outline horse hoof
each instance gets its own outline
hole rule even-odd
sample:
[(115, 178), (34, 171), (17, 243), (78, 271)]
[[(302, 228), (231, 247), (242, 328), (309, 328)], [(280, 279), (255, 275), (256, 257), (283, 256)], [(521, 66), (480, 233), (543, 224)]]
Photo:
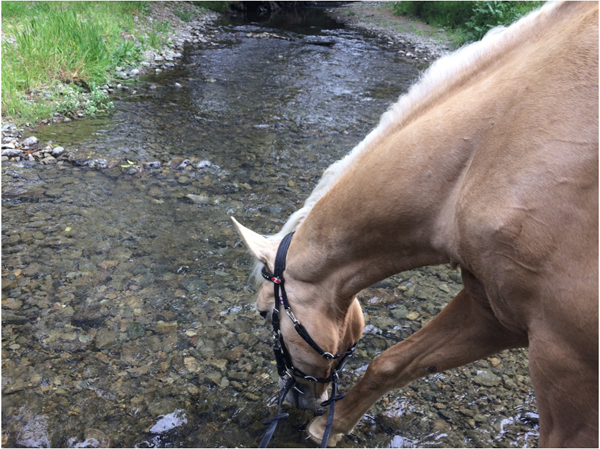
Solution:
[[(320, 446), (322, 441), (322, 437), (324, 432), (324, 427), (320, 426), (317, 422), (321, 417), (317, 417), (311, 421), (307, 427), (308, 436), (311, 441)], [(335, 447), (342, 438), (343, 434), (331, 434), (328, 441), (327, 446), (330, 447)]]

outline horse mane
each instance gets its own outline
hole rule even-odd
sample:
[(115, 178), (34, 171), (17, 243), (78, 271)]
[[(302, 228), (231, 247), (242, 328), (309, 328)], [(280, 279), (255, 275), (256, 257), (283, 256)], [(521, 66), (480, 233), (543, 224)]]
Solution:
[[(424, 110), (434, 106), (438, 98), (446, 92), (451, 91), (453, 86), (459, 85), (467, 78), (495, 60), (500, 49), (516, 47), (537, 21), (549, 18), (557, 7), (556, 3), (547, 2), (543, 7), (533, 11), (520, 19), (509, 27), (497, 27), (489, 31), (482, 40), (467, 45), (435, 61), (423, 74), (419, 80), (382, 115), (378, 124), (367, 136), (344, 157), (327, 168), (318, 183), (301, 208), (292, 214), (278, 233), (265, 237), (272, 241), (280, 241), (285, 235), (298, 229), (305, 220), (315, 205), (349, 170), (375, 147), (377, 142), (411, 122)], [(260, 275), (261, 263), (252, 270), (255, 277), (262, 282)]]

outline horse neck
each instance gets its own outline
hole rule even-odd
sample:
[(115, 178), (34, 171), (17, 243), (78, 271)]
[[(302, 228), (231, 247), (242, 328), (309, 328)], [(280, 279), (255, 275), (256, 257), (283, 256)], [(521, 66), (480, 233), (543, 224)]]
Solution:
[[(528, 94), (531, 104), (548, 94), (544, 84), (529, 83), (522, 89), (520, 79), (528, 79), (531, 73), (542, 72), (558, 51), (573, 51), (556, 44), (556, 29), (563, 29), (571, 20), (582, 21), (594, 19), (597, 28), (597, 6), (567, 2), (524, 19), (520, 28), (508, 34), (490, 38), (479, 53), (476, 47), (467, 47), (467, 62), (440, 83), (432, 83), (427, 95), (407, 98), (419, 100), (408, 106), (408, 114), (386, 114), (383, 124), (364, 142), (364, 146), (331, 187), (316, 203), (298, 228), (290, 248), (289, 269), (294, 276), (316, 289), (313, 296), (326, 307), (336, 306), (343, 310), (357, 292), (393, 274), (421, 266), (449, 262), (460, 263), (456, 212), (461, 206), (461, 190), (475, 189), (468, 174), (477, 152), (484, 151), (490, 161), (498, 160), (500, 152), (505, 150), (494, 130), (502, 129), (510, 135), (514, 125), (534, 115), (516, 114), (515, 102)], [(585, 27), (570, 25), (573, 42), (579, 42), (578, 30)], [(560, 81), (563, 72), (556, 72), (553, 79)], [(584, 15), (578, 11), (589, 7), (591, 11)], [(570, 85), (568, 79), (557, 86)], [(475, 187), (485, 188), (486, 182)]]
[(437, 264), (450, 261), (444, 247), (451, 238), (447, 223), (452, 221), (451, 203), (458, 183), (472, 155), (470, 139), (464, 134), (454, 143), (435, 137), (444, 134), (443, 126), (431, 115), (424, 120), (418, 120), (405, 128), (382, 135), (372, 143), (371, 153), (350, 169), (314, 207), (297, 231), (293, 243), (289, 265), (297, 277), (308, 283), (319, 285), (324, 291), (320, 298), (330, 298), (342, 307), (359, 291), (393, 274), (420, 266)]

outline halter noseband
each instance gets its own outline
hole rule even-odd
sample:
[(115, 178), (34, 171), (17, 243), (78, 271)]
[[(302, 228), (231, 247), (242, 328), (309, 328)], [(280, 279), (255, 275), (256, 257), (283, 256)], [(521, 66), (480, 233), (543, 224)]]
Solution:
[[(283, 274), (286, 267), (286, 258), (293, 232), (284, 237), (279, 246), (276, 256), (274, 268), (274, 273), (269, 273), (264, 266), (261, 273), (264, 278), (274, 284), (274, 306), (272, 314), (272, 322), (274, 342), (273, 346), (279, 377), (284, 378), (287, 374), (289, 378), (279, 395), (277, 415), (263, 422), (271, 425), (262, 440), (259, 447), (266, 447), (274, 431), (279, 419), (287, 418), (288, 414), (281, 414), (280, 409), (287, 393), (296, 383), (296, 377), (312, 382), (327, 383), (332, 383), (332, 395), (330, 399), (322, 403), (323, 407), (330, 406), (326, 428), (322, 440), (321, 447), (326, 447), (331, 429), (333, 419), (335, 402), (343, 398), (344, 394), (337, 395), (337, 389), (339, 378), (339, 373), (343, 368), (347, 360), (347, 356), (351, 355), (354, 351), (358, 342), (345, 352), (334, 354), (323, 350), (310, 336), (307, 330), (295, 317), (290, 307), (285, 289)], [(293, 366), (290, 355), (285, 345), (280, 328), (280, 304), (292, 322), (296, 331), (310, 347), (314, 349), (320, 356), (328, 360), (341, 359), (329, 377), (323, 378), (308, 375), (299, 369)]]

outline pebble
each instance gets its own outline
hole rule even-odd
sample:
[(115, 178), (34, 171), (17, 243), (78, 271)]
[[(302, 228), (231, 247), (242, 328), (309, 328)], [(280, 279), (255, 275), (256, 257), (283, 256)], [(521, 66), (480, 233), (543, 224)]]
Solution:
[(191, 164), (191, 161), (188, 159), (178, 158), (174, 158), (168, 164), (170, 168), (177, 169), (181, 170)]
[(34, 136), (33, 136), (26, 138), (24, 141), (23, 139), (22, 145), (26, 147), (30, 147), (35, 145), (40, 141)]
[(486, 370), (483, 370), (475, 376), (473, 380), (478, 384), (484, 386), (490, 387), (499, 385), (501, 381), (499, 377), (490, 371)]
[(6, 150), (2, 150), (1, 154), (2, 156), (13, 157), (18, 157), (23, 155), (23, 150), (17, 149), (4, 149)]
[(177, 329), (177, 322), (165, 322), (161, 320), (156, 323), (156, 331), (162, 334), (171, 333), (176, 331)]
[(106, 159), (102, 158), (99, 158), (95, 159), (89, 160), (87, 165), (91, 168), (94, 169), (106, 169), (108, 166), (108, 162)]
[(65, 151), (65, 150), (63, 147), (59, 146), (52, 149), (51, 155), (55, 157), (62, 155)]
[(406, 315), (406, 318), (413, 321), (419, 318), (420, 314), (414, 310)]
[(57, 160), (52, 156), (47, 156), (41, 160), (42, 163), (47, 165), (50, 164), (56, 164)]
[(210, 202), (210, 198), (208, 196), (202, 195), (191, 194), (187, 194), (186, 197), (190, 199), (193, 203), (198, 204), (206, 204)]

